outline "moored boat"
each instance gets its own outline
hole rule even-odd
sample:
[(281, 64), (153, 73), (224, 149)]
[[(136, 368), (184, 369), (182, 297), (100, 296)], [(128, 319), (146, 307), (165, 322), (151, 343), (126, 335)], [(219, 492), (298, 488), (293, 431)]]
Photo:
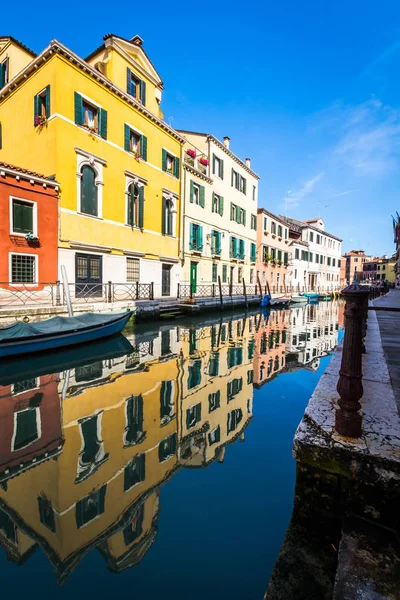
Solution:
[(275, 298), (270, 300), (270, 304), (269, 305), (273, 307), (274, 306), (287, 306), (290, 302), (291, 298), (289, 297), (278, 297), (280, 298)]
[(292, 296), (291, 299), (291, 303), (307, 303), (309, 299), (308, 297), (299, 295), (301, 296)]
[(317, 292), (305, 292), (300, 295), (303, 296), (309, 299), (318, 299), (319, 295)]
[(57, 316), (41, 322), (33, 323), (18, 322), (0, 329), (0, 357), (5, 357), (51, 350), (101, 339), (120, 333), (128, 322), (133, 313), (130, 309), (123, 312), (98, 314), (94, 313), (87, 313), (74, 317), (63, 317)]
[(318, 296), (318, 300), (327, 301), (331, 300), (332, 298), (330, 294), (319, 294)]

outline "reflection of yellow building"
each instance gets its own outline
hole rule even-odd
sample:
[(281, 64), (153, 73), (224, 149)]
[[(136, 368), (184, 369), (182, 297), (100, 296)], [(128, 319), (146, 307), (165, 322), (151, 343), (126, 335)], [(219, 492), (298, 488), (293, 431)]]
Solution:
[(0, 541), (13, 561), (22, 562), (38, 544), (55, 567), (58, 581), (62, 584), (88, 550), (96, 547), (105, 558), (110, 569), (118, 572), (139, 562), (156, 537), (160, 487), (181, 467), (206, 465), (218, 455), (222, 460), (224, 446), (242, 435), (252, 413), (252, 364), (251, 321), (241, 319), (199, 329), (162, 329), (153, 336), (131, 339), (136, 350), (129, 356), (103, 360), (75, 368), (58, 376), (58, 393), (63, 444), (61, 451), (54, 460), (46, 460), (10, 479), (0, 487)]

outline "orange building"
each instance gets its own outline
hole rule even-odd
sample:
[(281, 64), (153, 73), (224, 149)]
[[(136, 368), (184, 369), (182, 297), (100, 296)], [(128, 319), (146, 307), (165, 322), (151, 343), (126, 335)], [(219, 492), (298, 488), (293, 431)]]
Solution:
[(25, 169), (0, 162), (0, 287), (7, 287), (7, 283), (14, 286), (27, 285), (34, 289), (39, 282), (55, 282), (58, 276), (58, 183), (52, 179)]
[(286, 351), (287, 329), (290, 324), (290, 310), (279, 310), (277, 311), (271, 311), (267, 317), (260, 313), (256, 319), (256, 329), (254, 337), (255, 347), (253, 362), (253, 381), (254, 387), (258, 389), (284, 369), (286, 365)]
[(371, 261), (372, 257), (371, 255), (366, 255), (364, 250), (352, 250), (342, 256), (342, 263), (345, 267), (345, 282), (350, 285), (355, 277), (359, 282), (363, 277), (363, 265), (368, 262)]
[(257, 209), (257, 256), (256, 254), (257, 275), (263, 288), (268, 284), (272, 292), (284, 291), (285, 286), (289, 284), (288, 277), (288, 268), (291, 257), (289, 233), (289, 227), (287, 223), (272, 213), (263, 208)]

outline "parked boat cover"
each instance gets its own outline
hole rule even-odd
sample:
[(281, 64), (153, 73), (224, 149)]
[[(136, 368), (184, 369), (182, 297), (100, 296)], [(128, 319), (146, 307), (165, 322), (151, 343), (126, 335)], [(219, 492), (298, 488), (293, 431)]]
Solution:
[(30, 338), (40, 336), (48, 336), (76, 331), (90, 327), (103, 325), (115, 321), (126, 313), (101, 314), (91, 313), (85, 313), (76, 317), (63, 317), (57, 316), (41, 322), (31, 323), (18, 322), (9, 326), (0, 329), (0, 342), (11, 341), (21, 338)]

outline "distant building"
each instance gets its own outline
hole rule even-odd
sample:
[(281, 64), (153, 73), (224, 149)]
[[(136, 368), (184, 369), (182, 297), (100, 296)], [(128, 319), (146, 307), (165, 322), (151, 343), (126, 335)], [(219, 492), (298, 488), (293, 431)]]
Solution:
[(363, 266), (366, 262), (371, 261), (373, 257), (365, 254), (364, 250), (352, 250), (342, 256), (342, 260), (345, 268), (345, 282), (349, 284), (351, 283), (355, 277), (358, 280), (362, 279), (363, 270)]
[(288, 271), (290, 255), (290, 249), (289, 228), (287, 223), (281, 218), (261, 207), (257, 212), (257, 275), (263, 288), (267, 283), (270, 287), (271, 291), (285, 287), (288, 282)]
[(376, 257), (369, 261), (364, 263), (363, 267), (362, 280), (372, 283), (376, 281), (384, 280), (394, 284), (396, 279), (396, 254), (389, 258), (386, 255), (382, 257)]
[(288, 271), (289, 284), (296, 288), (305, 289), (327, 288), (332, 289), (340, 286), (341, 248), (341, 239), (325, 231), (325, 224), (321, 218), (303, 221), (281, 216), (280, 217), (289, 227), (290, 249), (292, 257)]
[(395, 282), (396, 288), (400, 288), (400, 217), (397, 212), (397, 221), (393, 218), (394, 241), (396, 245), (396, 252), (395, 256), (396, 260), (395, 267)]

